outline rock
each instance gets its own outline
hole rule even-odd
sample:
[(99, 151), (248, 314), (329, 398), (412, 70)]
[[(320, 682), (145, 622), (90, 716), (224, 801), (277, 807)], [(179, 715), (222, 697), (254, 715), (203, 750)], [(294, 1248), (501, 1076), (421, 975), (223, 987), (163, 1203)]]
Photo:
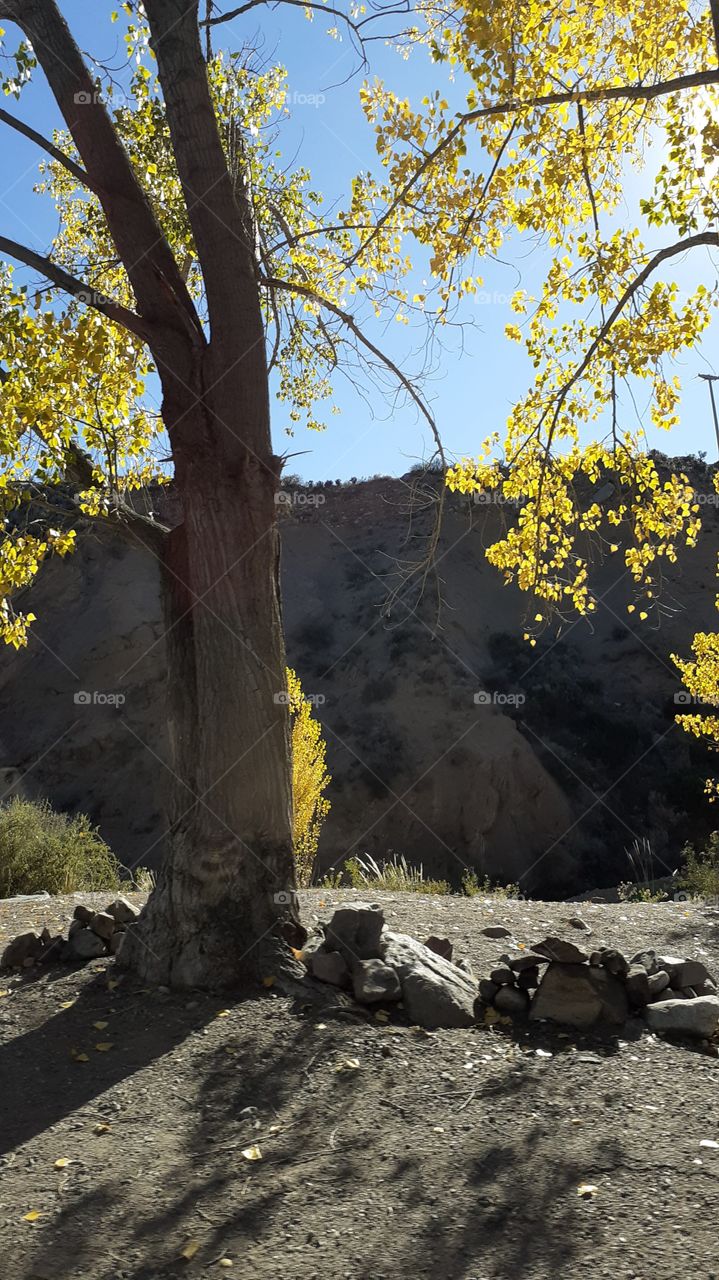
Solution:
[[(525, 970), (534, 968), (542, 964), (548, 963), (546, 956), (538, 956), (524, 953), (518, 956), (506, 957), (506, 962), (511, 970), (516, 973), (521, 973)], [(505, 956), (501, 959), (505, 960)]]
[(490, 979), (496, 986), (509, 985), (513, 985), (515, 981), (515, 974), (509, 967), (499, 967), (490, 972)]
[(433, 935), (426, 939), (424, 944), (428, 949), (441, 956), (448, 961), (452, 961), (453, 949), (453, 945), (449, 939), (441, 939)]
[(474, 1002), (477, 995), (477, 983), (456, 966), (437, 955), (409, 936), (384, 930), (381, 940), (381, 954), (384, 961), (395, 969), (400, 981), (404, 1005), (411, 1021), (425, 1027), (462, 1027), (474, 1024)]
[(578, 948), (574, 943), (554, 937), (548, 937), (541, 942), (533, 945), (531, 950), (552, 961), (574, 964), (580, 964), (588, 960), (587, 954)]
[(527, 991), (536, 988), (539, 983), (539, 969), (537, 965), (536, 967), (524, 969), (518, 976), (517, 983), (518, 988), (523, 991)]
[(82, 904), (78, 904), (74, 909), (73, 918), (82, 924), (85, 925), (89, 924), (95, 912)]
[(89, 928), (84, 928), (77, 932), (68, 943), (68, 948), (72, 948), (66, 954), (63, 949), (63, 958), (86, 960), (98, 957), (105, 954), (105, 942), (101, 937)]
[(592, 952), (589, 957), (589, 964), (593, 967), (598, 967), (602, 966), (606, 947)]
[(108, 941), (114, 932), (116, 927), (116, 922), (113, 916), (106, 913), (97, 913), (93, 915), (88, 927), (101, 939)]
[(631, 963), (624, 980), (627, 994), (630, 1004), (636, 1008), (640, 1008), (649, 1003), (651, 992), (648, 972), (642, 964), (636, 963)]
[(651, 1030), (657, 1032), (682, 1034), (704, 1038), (712, 1036), (719, 1023), (719, 997), (711, 995), (698, 997), (692, 1000), (670, 999), (647, 1005), (644, 1016)]
[(376, 958), (357, 962), (353, 968), (352, 976), (354, 995), (357, 1000), (364, 1003), (372, 1003), (382, 1001), (396, 1001), (401, 999), (402, 995), (399, 979), (394, 969)]
[(474, 981), (474, 972), (470, 963), (466, 958), (461, 958), (454, 962), (465, 974), (470, 976)]
[(3, 953), (0, 963), (0, 968), (10, 968), (23, 967), (27, 959), (33, 961), (43, 951), (43, 944), (40, 936), (33, 932), (28, 932), (18, 936), (7, 945)]
[(141, 913), (139, 909), (129, 902), (122, 894), (105, 908), (105, 913), (111, 915), (119, 924), (130, 924), (136, 922), (139, 918)]
[(629, 963), (624, 955), (616, 949), (611, 948), (603, 950), (601, 965), (611, 974), (617, 976), (625, 976), (629, 970)]
[(124, 931), (116, 931), (109, 940), (109, 949), (111, 954), (117, 956), (120, 952), (126, 935)]
[(655, 999), (664, 991), (669, 987), (669, 975), (661, 969), (656, 972), (649, 975), (649, 981), (650, 999)]
[(479, 983), (479, 992), (482, 999), (488, 1003), (493, 1003), (495, 995), (501, 988), (489, 979), (481, 979)]
[(623, 1025), (628, 1015), (627, 997), (622, 982), (604, 969), (572, 963), (551, 962), (531, 1003), (530, 1019), (546, 1019), (580, 1028), (590, 1027), (601, 1020), (614, 1025)]
[(326, 944), (329, 951), (339, 951), (349, 958), (350, 964), (357, 960), (373, 958), (380, 955), (380, 938), (384, 925), (384, 914), (379, 906), (366, 904), (354, 904), (336, 910), (325, 930)]
[(496, 925), (492, 925), (481, 930), (481, 934), (486, 937), (495, 939), (504, 938), (512, 936), (512, 931), (503, 926)]
[(707, 977), (702, 983), (693, 984), (693, 988), (695, 995), (699, 996), (716, 994), (717, 990), (717, 986), (713, 979)]
[(336, 951), (329, 951), (319, 950), (312, 953), (307, 957), (309, 970), (315, 978), (323, 982), (340, 987), (350, 986), (350, 971), (347, 963), (343, 955)]
[(37, 959), (37, 963), (41, 965), (55, 962), (61, 959), (63, 948), (66, 942), (61, 934), (51, 938)]
[(670, 974), (670, 984), (673, 989), (683, 989), (697, 985), (712, 977), (705, 965), (700, 961), (692, 959), (687, 959), (676, 963), (672, 961), (670, 968), (665, 960), (660, 961), (661, 967)]
[(658, 969), (656, 953), (653, 949), (648, 949), (640, 952), (633, 956), (630, 961), (630, 966), (637, 964), (643, 966), (649, 975), (654, 975)]
[(494, 1000), (494, 1005), (497, 1010), (514, 1015), (526, 1015), (529, 1008), (529, 997), (527, 993), (514, 987), (504, 986), (499, 988)]
[(591, 928), (581, 917), (576, 916), (568, 919), (566, 923), (571, 927), (585, 931), (591, 934)]

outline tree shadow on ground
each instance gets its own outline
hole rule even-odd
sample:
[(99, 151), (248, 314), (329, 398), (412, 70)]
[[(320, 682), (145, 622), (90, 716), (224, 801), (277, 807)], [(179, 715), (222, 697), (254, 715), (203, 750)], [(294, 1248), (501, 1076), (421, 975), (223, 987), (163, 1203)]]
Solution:
[[(70, 1274), (100, 1280), (157, 1280), (214, 1273), (221, 1257), (230, 1256), (242, 1273), (263, 1280), (349, 1277), (353, 1280), (481, 1279), (486, 1275), (549, 1277), (572, 1273), (572, 1261), (582, 1248), (577, 1228), (582, 1207), (575, 1190), (590, 1170), (613, 1169), (622, 1161), (621, 1145), (586, 1132), (581, 1155), (570, 1153), (542, 1108), (563, 1106), (565, 1083), (559, 1087), (545, 1070), (501, 1058), (475, 1082), (470, 1105), (444, 1101), (437, 1064), (425, 1059), (406, 1029), (393, 1040), (377, 1028), (295, 1014), (286, 1000), (246, 999), (230, 1026), (225, 1043), (208, 1045), (180, 1077), (183, 1090), (194, 1084), (197, 1093), (182, 1117), (162, 1107), (180, 1068), (176, 1054), (183, 1038), (217, 1013), (209, 1001), (192, 1014), (173, 1007), (158, 1020), (152, 996), (141, 998), (124, 1071), (154, 1075), (151, 1147), (121, 1138), (112, 1159), (90, 1186), (72, 1193), (27, 1260), (22, 1280), (44, 1280)], [(123, 1078), (119, 1064), (102, 1062), (102, 1078), (91, 1085), (73, 1075), (70, 1091), (34, 1110), (29, 1102), (10, 1129), (13, 1146)], [(95, 983), (70, 1020), (54, 1018), (11, 1053), (16, 1071), (35, 1054), (56, 1050), (91, 1014)], [(448, 1033), (480, 1047), (494, 1032)], [(439, 1058), (458, 1041), (426, 1038)], [(357, 1055), (362, 1069), (338, 1072), (336, 1066)], [(259, 1143), (263, 1160), (249, 1161), (242, 1153)], [(191, 1259), (179, 1257), (191, 1240), (198, 1246)], [(537, 1043), (558, 1042), (542, 1030)]]

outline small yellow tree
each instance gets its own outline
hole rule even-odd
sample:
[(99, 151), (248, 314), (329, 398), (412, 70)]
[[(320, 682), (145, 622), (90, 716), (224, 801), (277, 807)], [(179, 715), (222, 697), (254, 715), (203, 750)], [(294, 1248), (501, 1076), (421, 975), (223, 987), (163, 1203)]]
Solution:
[(299, 887), (307, 887), (311, 882), (321, 827), (330, 809), (330, 803), (324, 793), (331, 780), (326, 768), (326, 745), (322, 736), (321, 724), (313, 717), (311, 704), (304, 696), (299, 678), (293, 669), (287, 667), (287, 677), (292, 737), (293, 842), (297, 881)]

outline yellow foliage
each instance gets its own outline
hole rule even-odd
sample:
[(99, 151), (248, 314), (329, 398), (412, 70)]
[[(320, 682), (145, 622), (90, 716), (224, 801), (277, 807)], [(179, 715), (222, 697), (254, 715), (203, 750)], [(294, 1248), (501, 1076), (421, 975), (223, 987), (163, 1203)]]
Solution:
[(292, 669), (287, 668), (287, 678), (292, 735), (293, 838), (297, 880), (299, 887), (307, 887), (311, 882), (321, 827), (330, 809), (330, 804), (324, 793), (331, 780), (326, 768), (325, 756), (326, 750), (320, 722), (313, 717), (311, 704), (304, 696), (299, 678)]

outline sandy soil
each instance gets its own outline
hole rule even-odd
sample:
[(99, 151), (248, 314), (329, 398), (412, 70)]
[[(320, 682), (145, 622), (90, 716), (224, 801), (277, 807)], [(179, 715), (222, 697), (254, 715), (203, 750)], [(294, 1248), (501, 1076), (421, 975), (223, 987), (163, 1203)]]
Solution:
[[(270, 988), (238, 1003), (205, 995), (144, 990), (116, 978), (111, 962), (96, 961), (82, 969), (56, 968), (36, 979), (5, 980), (0, 1005), (1, 1116), (0, 1203), (0, 1274), (8, 1280), (164, 1280), (225, 1274), (271, 1280), (550, 1280), (560, 1277), (665, 1280), (719, 1277), (715, 1228), (719, 1175), (719, 1138), (719, 1060), (688, 1046), (659, 1041), (633, 1022), (610, 1040), (534, 1026), (426, 1033), (401, 1023), (339, 1019), (296, 1005)], [(700, 956), (719, 973), (719, 911), (688, 904), (602, 906), (378, 894), (391, 925), (417, 935), (445, 934), (483, 975), (508, 945), (480, 934), (488, 924), (503, 924), (528, 945), (549, 930), (579, 942), (582, 935), (567, 922), (578, 913), (590, 925), (592, 945), (615, 944), (630, 952), (651, 944), (676, 954)], [(0, 907), (0, 943), (23, 927), (67, 924), (74, 898)], [(351, 890), (302, 894), (306, 920), (356, 896)], [(349, 1059), (359, 1059), (357, 1070), (337, 1071)], [(262, 1159), (242, 1155), (257, 1146)]]

